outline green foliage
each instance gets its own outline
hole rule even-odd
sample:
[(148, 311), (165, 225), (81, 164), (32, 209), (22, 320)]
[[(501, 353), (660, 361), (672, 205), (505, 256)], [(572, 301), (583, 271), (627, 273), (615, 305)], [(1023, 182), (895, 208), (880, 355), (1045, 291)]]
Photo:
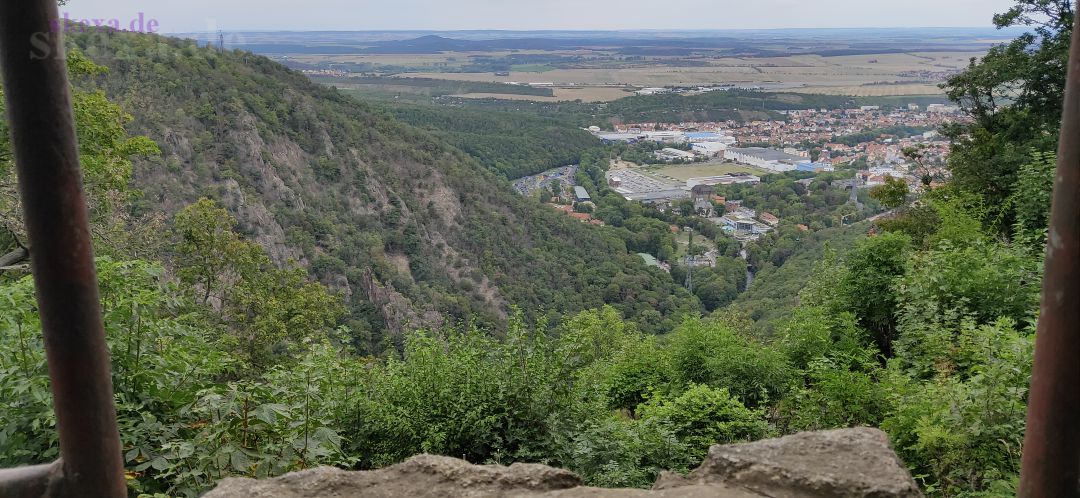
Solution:
[(894, 136), (898, 138), (907, 138), (916, 135), (920, 135), (927, 131), (931, 131), (931, 128), (907, 126), (908, 125), (896, 125), (835, 137), (830, 142), (838, 143), (850, 146), (856, 146), (861, 143), (872, 142), (883, 136)]
[(607, 103), (600, 117), (617, 119), (621, 122), (639, 123), (643, 122), (664, 123), (673, 123), (693, 121), (704, 122), (720, 122), (730, 120), (778, 119), (782, 116), (775, 111), (797, 109), (848, 108), (856, 103), (849, 97), (773, 93), (733, 89), (728, 91), (708, 92), (696, 95), (661, 94), (626, 98)]
[(1009, 43), (995, 46), (981, 59), (973, 59), (967, 70), (949, 79), (945, 86), (948, 96), (971, 114), (975, 121), (971, 125), (956, 126), (947, 131), (954, 140), (948, 163), (954, 185), (983, 197), (994, 212), (992, 228), (1006, 234), (1016, 220), (1018, 204), (1007, 202), (1013, 194), (1021, 167), (1030, 160), (1030, 150), (1049, 153), (1055, 150), (1064, 92), (1070, 38), (1075, 15), (1073, 3), (1067, 0), (1018, 0), (1009, 11), (994, 17), (997, 27), (1025, 26), (1033, 29)]
[(1046, 240), (1046, 228), (1049, 224), (1049, 216), (1054, 177), (1057, 159), (1056, 154), (1035, 152), (1031, 159), (1020, 167), (1014, 190), (1010, 196), (1009, 201), (1015, 211), (1016, 219), (1014, 231), (1018, 240), (1025, 241), (1036, 250), (1041, 250)]
[[(91, 218), (96, 228), (93, 234), (97, 240), (108, 239), (116, 243), (130, 243), (132, 253), (143, 245), (127, 228), (127, 216), (123, 211), (131, 194), (128, 186), (132, 176), (132, 158), (156, 156), (161, 153), (155, 143), (145, 137), (129, 135), (126, 126), (134, 119), (118, 105), (109, 101), (102, 92), (78, 90), (72, 89), (72, 105), (76, 131), (79, 138), (79, 153), (86, 196)], [(15, 189), (16, 181), (13, 158), (6, 120), (0, 123), (0, 256), (20, 244), (28, 243), (25, 236), (20, 205)], [(106, 73), (108, 69), (94, 63), (78, 50), (72, 50), (67, 53), (68, 70), (76, 82)], [(4, 113), (3, 91), (0, 87), (0, 114)], [(134, 230), (134, 235), (147, 235), (142, 230)], [(109, 244), (119, 250), (119, 245)]]
[(608, 403), (608, 408), (634, 410), (654, 392), (663, 392), (671, 390), (675, 387), (675, 374), (672, 368), (669, 350), (660, 346), (655, 337), (643, 337), (624, 342), (622, 348), (614, 354), (610, 362), (603, 367), (605, 376), (600, 386)]
[(779, 398), (786, 388), (790, 379), (790, 367), (783, 355), (773, 347), (757, 341), (733, 329), (730, 325), (716, 321), (695, 320), (686, 321), (671, 333), (672, 362), (676, 378), (687, 384), (702, 384), (712, 387), (725, 388), (739, 401), (751, 408), (763, 406)]
[(907, 197), (909, 190), (907, 183), (903, 180), (894, 178), (887, 176), (884, 184), (872, 188), (870, 192), (871, 197), (879, 202), (885, 207), (889, 209), (894, 209), (903, 206), (906, 202)]
[(237, 221), (224, 209), (220, 208), (211, 199), (201, 198), (195, 203), (181, 210), (174, 219), (175, 244), (173, 251), (177, 276), (184, 285), (197, 293), (194, 297), (200, 304), (208, 304), (211, 298), (223, 305), (231, 299), (225, 293), (232, 288), (232, 283), (240, 278), (239, 272), (246, 270), (245, 266), (251, 264), (250, 259), (255, 248), (251, 243), (242, 240), (234, 230)]
[(757, 268), (755, 279), (730, 307), (753, 319), (755, 331), (764, 336), (773, 334), (778, 323), (784, 320), (799, 303), (799, 293), (809, 285), (831, 275), (816, 275), (815, 268), (818, 262), (847, 252), (866, 233), (867, 227), (865, 222), (840, 228), (830, 228), (795, 236), (787, 236), (793, 243), (794, 252), (784, 260), (784, 264), (778, 267), (769, 262)]
[(257, 244), (243, 240), (233, 229), (237, 221), (225, 210), (220, 208), (211, 200), (203, 198), (179, 212), (174, 221), (175, 244), (172, 251), (177, 275), (184, 287), (194, 294), (189, 297), (203, 307), (212, 307), (217, 321), (227, 326), (236, 345), (245, 352), (245, 360), (251, 367), (259, 369), (268, 365), (272, 357), (286, 353), (288, 344), (300, 344), (320, 330), (333, 326), (343, 312), (341, 300), (318, 283), (308, 282), (305, 270), (290, 264), (285, 269), (275, 266)]
[(897, 305), (893, 288), (895, 280), (904, 274), (911, 239), (907, 235), (887, 233), (880, 236), (866, 239), (860, 242), (847, 258), (848, 271), (841, 286), (846, 309), (853, 313), (861, 326), (870, 332), (877, 348), (887, 357), (892, 356), (892, 343), (896, 338), (896, 322), (895, 313)]
[(968, 247), (955, 247), (945, 244), (932, 251), (916, 254), (909, 260), (907, 274), (896, 284), (897, 294), (902, 304), (897, 311), (902, 336), (895, 346), (903, 352), (897, 360), (909, 371), (925, 377), (956, 356), (952, 330), (965, 320), (977, 323), (991, 323), (1003, 317), (1019, 324), (1034, 320), (1041, 283), (1036, 262), (1012, 248), (989, 242), (980, 242)]
[(646, 488), (651, 486), (661, 471), (686, 472), (699, 461), (692, 459), (687, 445), (661, 423), (661, 419), (630, 420), (619, 417), (610, 417), (599, 421), (587, 423), (568, 443), (570, 455), (566, 463), (590, 485), (604, 487), (627, 487)]
[[(336, 453), (325, 450), (333, 438), (320, 420), (302, 416), (301, 407), (316, 410), (302, 404), (296, 389), (313, 389), (335, 377), (318, 371), (320, 382), (304, 384), (291, 376), (312, 366), (304, 361), (286, 376), (276, 372), (276, 387), (248, 384), (218, 385), (219, 379), (233, 370), (237, 362), (215, 341), (216, 329), (179, 312), (176, 289), (162, 281), (164, 272), (160, 266), (140, 261), (120, 262), (99, 258), (98, 267), (107, 340), (112, 354), (113, 384), (116, 394), (118, 416), (128, 469), (137, 478), (135, 491), (162, 491), (176, 495), (192, 496), (227, 475), (274, 475), (318, 462), (335, 464)], [(0, 465), (38, 463), (56, 457), (57, 446), (39, 321), (36, 317), (32, 282), (29, 276), (12, 285), (0, 286), (5, 310), (0, 337), (0, 363), (7, 372), (0, 379), (0, 388), (12, 409), (0, 411), (0, 425), (6, 428), (0, 443)], [(275, 422), (260, 414), (272, 409), (286, 417)], [(305, 452), (294, 451), (302, 437), (311, 437)]]
[(672, 432), (678, 439), (689, 447), (695, 460), (699, 460), (705, 456), (709, 445), (751, 441), (765, 437), (770, 432), (762, 413), (749, 410), (723, 388), (716, 389), (703, 385), (691, 385), (686, 391), (671, 400), (658, 395), (639, 407), (639, 415), (644, 421), (654, 420)]
[(1013, 496), (1018, 475), (1026, 412), (1026, 398), (1033, 352), (1033, 336), (1016, 330), (1008, 319), (987, 325), (977, 326), (969, 322), (952, 331), (956, 336), (956, 345), (949, 356), (966, 359), (963, 363), (947, 362), (940, 364), (931, 378), (923, 380), (906, 375), (899, 363), (890, 363), (889, 374), (884, 386), (893, 408), (881, 425), (889, 433), (900, 456), (927, 486), (927, 491), (934, 496), (986, 496), (977, 492), (999, 491), (992, 496)]
[(551, 168), (578, 163), (582, 152), (588, 148), (597, 145), (598, 141), (590, 133), (556, 119), (534, 116), (524, 113), (487, 112), (454, 108), (394, 104), (386, 110), (396, 118), (411, 125), (427, 130), (454, 146), (477, 158), (479, 162), (493, 171), (509, 179), (535, 174)]
[(811, 363), (806, 370), (806, 386), (794, 389), (792, 394), (780, 407), (789, 431), (803, 431), (864, 426), (876, 426), (880, 424), (886, 407), (885, 393), (877, 383), (873, 372), (852, 371), (823, 357)]

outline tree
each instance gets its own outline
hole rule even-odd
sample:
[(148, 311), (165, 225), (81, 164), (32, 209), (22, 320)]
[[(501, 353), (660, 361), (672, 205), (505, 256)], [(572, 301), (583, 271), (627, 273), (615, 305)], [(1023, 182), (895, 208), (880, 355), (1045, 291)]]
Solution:
[(209, 199), (203, 198), (179, 212), (174, 222), (175, 244), (173, 248), (175, 271), (183, 285), (195, 302), (207, 308), (216, 310), (216, 319), (230, 330), (235, 347), (250, 366), (257, 369), (273, 364), (275, 359), (335, 324), (344, 311), (339, 297), (334, 295), (319, 283), (309, 282), (306, 271), (292, 264), (279, 269), (257, 244), (244, 240), (233, 230), (235, 219), (225, 210)]
[(870, 192), (870, 197), (878, 201), (885, 207), (889, 209), (894, 209), (904, 205), (909, 191), (907, 183), (903, 180), (887, 176), (884, 184), (872, 188)]
[(1004, 232), (1011, 227), (1014, 214), (1006, 200), (1011, 195), (1019, 168), (1028, 158), (1031, 150), (1050, 152), (1055, 149), (1064, 91), (1069, 44), (1075, 14), (1072, 0), (1018, 0), (1011, 9), (993, 18), (997, 27), (1024, 26), (1034, 29), (1009, 43), (993, 47), (981, 60), (973, 60), (965, 71), (951, 78), (943, 85), (948, 95), (975, 119), (972, 124), (952, 126), (944, 130), (954, 141), (948, 163), (954, 185), (985, 197), (987, 204), (999, 209), (999, 215), (991, 219), (1002, 221), (997, 228)]
[(787, 387), (790, 379), (790, 366), (785, 357), (777, 350), (743, 335), (745, 332), (733, 330), (730, 325), (716, 321), (687, 320), (673, 332), (670, 339), (672, 363), (676, 378), (685, 384), (702, 384), (717, 388), (724, 388), (744, 405), (755, 408), (779, 398)]
[(770, 432), (762, 414), (746, 408), (723, 388), (716, 389), (703, 385), (693, 385), (675, 398), (655, 397), (639, 407), (639, 415), (643, 421), (655, 420), (674, 434), (682, 443), (686, 444), (693, 458), (698, 459), (703, 458), (711, 445), (757, 440), (764, 437)]
[(888, 233), (861, 241), (847, 257), (848, 270), (841, 285), (842, 293), (846, 309), (854, 313), (860, 326), (870, 331), (878, 349), (886, 357), (892, 357), (892, 344), (896, 337), (896, 311), (897, 303), (894, 285), (897, 278), (904, 275), (910, 244), (910, 238), (904, 234)]
[[(131, 193), (128, 186), (132, 171), (131, 157), (158, 155), (160, 151), (157, 145), (146, 137), (129, 135), (126, 126), (133, 118), (118, 105), (109, 101), (101, 91), (85, 91), (73, 88), (71, 93), (76, 132), (79, 139), (79, 153), (84, 185), (84, 192), (90, 213), (91, 229), (99, 253), (135, 253), (149, 241), (158, 239), (152, 230), (158, 227), (153, 223), (131, 223), (126, 208)], [(28, 258), (28, 249), (33, 243), (27, 239), (23, 225), (20, 201), (16, 192), (17, 181), (6, 119), (0, 121), (0, 260), (7, 266)], [(67, 67), (74, 82), (107, 73), (107, 69), (90, 61), (81, 51), (76, 49), (67, 51)], [(4, 114), (3, 88), (0, 88), (0, 115)], [(4, 254), (13, 254), (6, 259)]]
[[(175, 242), (173, 248), (173, 265), (181, 282), (199, 294), (195, 298), (199, 304), (214, 304), (220, 308), (225, 306), (231, 288), (254, 262), (252, 258), (257, 251), (251, 244), (242, 240), (234, 230), (236, 223), (235, 218), (209, 198), (202, 198), (183, 209), (176, 215), (173, 226)], [(215, 303), (210, 302), (211, 298), (216, 299)]]

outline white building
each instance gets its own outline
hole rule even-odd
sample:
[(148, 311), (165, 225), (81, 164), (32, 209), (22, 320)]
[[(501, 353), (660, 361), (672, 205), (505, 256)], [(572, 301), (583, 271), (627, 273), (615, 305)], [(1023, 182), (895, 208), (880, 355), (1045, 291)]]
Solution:
[(768, 148), (752, 147), (750, 148), (730, 148), (725, 151), (725, 158), (740, 163), (778, 172), (790, 171), (795, 170), (800, 163), (807, 163), (811, 161), (806, 158), (789, 154), (779, 150)]
[(648, 131), (641, 134), (646, 138), (646, 139), (662, 143), (684, 143), (686, 140), (685, 135), (679, 131)]
[(926, 107), (926, 112), (931, 113), (954, 113), (959, 112), (960, 109), (959, 106), (952, 106), (941, 104), (931, 104)]
[(734, 173), (730, 174), (707, 177), (699, 177), (689, 178), (686, 183), (686, 188), (691, 189), (698, 185), (708, 185), (712, 186), (721, 185), (744, 184), (756, 184), (760, 183), (760, 177), (744, 173)]
[(716, 142), (704, 142), (700, 143), (692, 143), (691, 145), (692, 151), (706, 157), (723, 157), (724, 151), (728, 148), (727, 144)]
[(695, 153), (673, 148), (665, 148), (655, 152), (656, 157), (661, 160), (674, 160), (678, 159), (687, 160), (692, 160), (696, 158)]

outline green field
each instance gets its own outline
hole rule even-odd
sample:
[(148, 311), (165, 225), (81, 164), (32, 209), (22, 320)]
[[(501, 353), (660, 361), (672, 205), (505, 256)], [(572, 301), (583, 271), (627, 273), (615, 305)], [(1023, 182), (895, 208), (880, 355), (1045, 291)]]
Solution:
[(772, 172), (760, 168), (728, 162), (712, 162), (708, 163), (702, 163), (682, 165), (650, 166), (643, 170), (655, 176), (667, 179), (671, 179), (684, 182), (690, 178), (716, 176), (738, 172), (743, 172), (761, 176)]
[(517, 72), (538, 73), (542, 73), (555, 70), (556, 68), (552, 66), (544, 64), (516, 64), (511, 66), (511, 71)]
[[(675, 252), (676, 258), (684, 258), (687, 256), (689, 244), (689, 235), (686, 231), (682, 231), (677, 234), (674, 237), (676, 243), (675, 248)], [(705, 252), (717, 249), (716, 248), (716, 243), (698, 234), (694, 238), (693, 242), (696, 247), (704, 247)]]

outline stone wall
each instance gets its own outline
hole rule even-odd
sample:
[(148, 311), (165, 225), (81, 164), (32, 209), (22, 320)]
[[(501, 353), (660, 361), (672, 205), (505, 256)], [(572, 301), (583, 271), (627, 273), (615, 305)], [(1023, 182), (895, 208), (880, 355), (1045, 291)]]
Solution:
[(393, 497), (426, 498), (430, 497), (613, 498), (664, 498), (673, 497), (762, 498), (832, 497), (841, 498), (905, 498), (923, 496), (891, 448), (886, 435), (877, 429), (857, 428), (798, 434), (777, 439), (742, 444), (712, 446), (704, 463), (686, 476), (670, 473), (663, 474), (651, 490), (594, 488), (583, 486), (580, 478), (571, 472), (538, 464), (476, 465), (454, 458), (429, 455), (416, 456), (403, 463), (375, 471), (350, 472), (332, 468), (316, 468), (266, 480), (227, 478), (204, 498), (240, 498)]

